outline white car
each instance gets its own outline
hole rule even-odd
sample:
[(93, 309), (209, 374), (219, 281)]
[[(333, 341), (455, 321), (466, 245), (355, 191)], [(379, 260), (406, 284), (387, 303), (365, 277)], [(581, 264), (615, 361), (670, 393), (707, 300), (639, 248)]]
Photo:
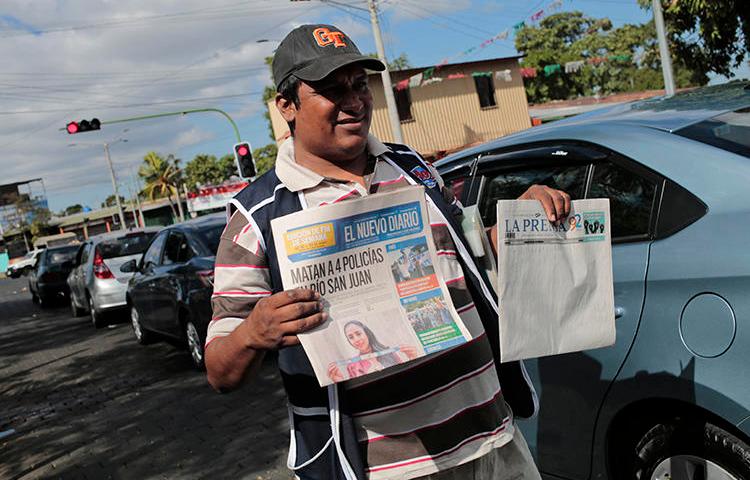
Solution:
[(29, 252), (20, 260), (8, 266), (5, 274), (10, 278), (15, 278), (27, 273), (32, 269), (33, 269), (37, 261), (39, 255), (44, 249), (36, 249)]

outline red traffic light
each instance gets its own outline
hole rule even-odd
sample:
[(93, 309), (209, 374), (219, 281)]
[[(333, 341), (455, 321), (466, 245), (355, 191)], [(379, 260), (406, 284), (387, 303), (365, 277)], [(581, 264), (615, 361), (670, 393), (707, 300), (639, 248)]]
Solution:
[(256, 175), (256, 170), (252, 155), (252, 151), (250, 146), (247, 142), (243, 142), (234, 145), (234, 152), (239, 174), (241, 178), (249, 179)]
[(100, 130), (101, 126), (100, 119), (94, 118), (89, 121), (89, 120), (74, 121), (67, 124), (66, 129), (69, 134), (73, 134), (80, 133), (88, 131), (96, 130)]

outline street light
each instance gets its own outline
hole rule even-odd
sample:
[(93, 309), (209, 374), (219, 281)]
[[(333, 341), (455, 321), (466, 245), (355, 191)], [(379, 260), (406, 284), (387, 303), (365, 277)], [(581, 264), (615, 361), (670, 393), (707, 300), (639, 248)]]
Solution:
[[(121, 142), (125, 144), (128, 140), (122, 137), (115, 140), (103, 143), (104, 150), (109, 169), (117, 207), (118, 207), (118, 215), (120, 222), (121, 229), (125, 230), (126, 226), (124, 213), (120, 199), (118, 186), (116, 180), (113, 166), (110, 155), (109, 148), (111, 146)], [(72, 147), (80, 145), (100, 145), (97, 143), (71, 143), (67, 146)], [(121, 135), (127, 132), (130, 129), (124, 129), (121, 133)]]

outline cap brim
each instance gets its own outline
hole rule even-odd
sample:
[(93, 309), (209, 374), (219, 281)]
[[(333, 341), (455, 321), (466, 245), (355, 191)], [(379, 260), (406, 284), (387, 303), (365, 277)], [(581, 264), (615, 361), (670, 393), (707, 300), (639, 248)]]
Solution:
[(359, 64), (364, 68), (375, 71), (381, 71), (385, 70), (385, 65), (378, 59), (358, 54), (343, 54), (320, 58), (310, 64), (292, 73), (297, 77), (306, 81), (318, 81), (323, 79), (336, 70), (343, 67), (355, 64)]

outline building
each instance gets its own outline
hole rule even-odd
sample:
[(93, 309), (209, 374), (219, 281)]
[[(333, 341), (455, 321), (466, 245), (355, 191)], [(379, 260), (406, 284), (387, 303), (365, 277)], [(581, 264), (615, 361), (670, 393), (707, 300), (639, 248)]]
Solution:
[[(531, 127), (525, 91), (518, 63), (519, 56), (480, 61), (468, 62), (391, 72), (404, 142), (414, 148), (427, 158), (435, 158), (464, 147), (493, 139)], [(371, 131), (383, 141), (393, 141), (380, 73), (372, 73), (368, 78), (373, 93), (374, 107)], [(288, 135), (288, 127), (272, 101), (268, 105), (275, 137), (278, 143)]]
[(0, 185), (0, 238), (9, 257), (14, 258), (21, 256), (31, 249), (30, 237), (27, 233), (28, 227), (40, 216), (46, 219), (49, 212), (43, 180), (39, 178), (23, 181)]

